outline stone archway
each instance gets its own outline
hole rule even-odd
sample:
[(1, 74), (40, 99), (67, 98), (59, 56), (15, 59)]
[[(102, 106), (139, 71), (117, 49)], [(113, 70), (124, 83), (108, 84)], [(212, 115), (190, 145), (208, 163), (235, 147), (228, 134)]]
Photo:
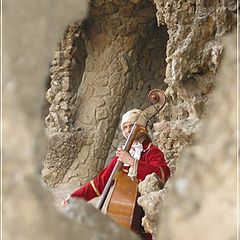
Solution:
[(164, 82), (166, 65), (165, 61), (168, 36), (166, 27), (157, 27), (155, 4), (148, 1), (141, 1), (137, 3), (109, 3), (98, 6), (93, 4), (88, 19), (81, 24), (76, 23), (69, 26), (65, 32), (60, 43), (51, 67), (51, 86), (47, 93), (47, 99), (50, 103), (49, 114), (46, 119), (47, 131), (50, 142), (42, 173), (45, 181), (50, 186), (58, 186), (66, 183), (69, 189), (85, 182), (97, 174), (103, 167), (108, 156), (112, 155), (117, 142), (121, 139), (117, 129), (120, 115), (127, 110), (135, 107), (143, 109), (148, 106), (147, 95), (152, 88), (159, 88), (163, 90), (168, 86)]

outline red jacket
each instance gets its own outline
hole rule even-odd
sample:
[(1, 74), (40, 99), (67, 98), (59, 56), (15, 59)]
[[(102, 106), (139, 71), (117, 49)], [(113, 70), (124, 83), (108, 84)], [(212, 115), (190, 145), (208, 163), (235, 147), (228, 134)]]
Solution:
[[(138, 163), (137, 175), (137, 179), (141, 181), (146, 177), (146, 175), (150, 174), (154, 172), (165, 182), (166, 182), (170, 175), (170, 170), (165, 161), (164, 155), (161, 150), (150, 142), (148, 139), (143, 142), (143, 150), (140, 159)], [(103, 169), (96, 177), (89, 182), (79, 188), (71, 194), (71, 197), (79, 197), (83, 198), (88, 201), (95, 197), (100, 196), (106, 184), (115, 165), (117, 161), (117, 157), (115, 156), (108, 165), (108, 166)], [(125, 167), (122, 169), (126, 172), (128, 171), (129, 167)]]

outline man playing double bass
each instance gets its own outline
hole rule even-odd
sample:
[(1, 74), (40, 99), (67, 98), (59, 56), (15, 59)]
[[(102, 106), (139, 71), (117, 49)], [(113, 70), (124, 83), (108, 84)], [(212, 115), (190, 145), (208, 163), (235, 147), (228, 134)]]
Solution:
[[(89, 182), (77, 189), (68, 197), (61, 202), (63, 206), (67, 205), (70, 198), (75, 198), (79, 197), (84, 199), (88, 201), (92, 199), (101, 195), (115, 165), (120, 160), (123, 164), (123, 170), (126, 174), (132, 178), (136, 177), (140, 181), (144, 180), (147, 175), (152, 173), (156, 173), (160, 178), (164, 185), (170, 175), (170, 170), (166, 163), (164, 156), (162, 152), (157, 146), (153, 145), (150, 137), (147, 132), (141, 132), (138, 136), (134, 142), (129, 152), (124, 151), (121, 147), (117, 150), (116, 155), (106, 167), (93, 179)], [(126, 113), (122, 116), (121, 125), (123, 136), (127, 139), (130, 133), (134, 123), (136, 122), (142, 112), (141, 110), (137, 109), (132, 109)], [(152, 239), (151, 234), (147, 234), (142, 238), (148, 240)]]

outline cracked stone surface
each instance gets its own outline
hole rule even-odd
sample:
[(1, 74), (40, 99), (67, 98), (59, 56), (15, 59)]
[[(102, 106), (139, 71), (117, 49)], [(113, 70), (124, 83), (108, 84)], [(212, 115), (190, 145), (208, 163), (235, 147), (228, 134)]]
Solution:
[[(143, 109), (148, 105), (146, 98), (148, 92), (151, 88), (156, 87), (166, 91), (167, 103), (153, 123), (154, 140), (164, 153), (173, 175), (176, 170), (176, 164), (186, 146), (192, 144), (194, 136), (200, 131), (202, 119), (207, 112), (207, 105), (209, 97), (212, 93), (218, 67), (221, 61), (223, 49), (222, 38), (225, 33), (229, 32), (236, 21), (236, 5), (224, 2), (212, 1), (165, 1), (157, 0), (153, 2), (148, 1), (112, 2), (98, 1), (90, 3), (90, 9), (88, 18), (80, 24), (74, 24), (68, 27), (63, 36), (51, 66), (51, 85), (47, 92), (47, 99), (50, 103), (49, 113), (46, 119), (47, 135), (62, 138), (62, 132), (73, 134), (77, 131), (81, 131), (84, 143), (80, 142), (78, 149), (78, 154), (72, 154), (67, 165), (54, 163), (64, 161), (65, 149), (58, 149), (58, 156), (52, 157), (50, 147), (44, 164), (43, 177), (47, 185), (55, 187), (53, 191), (58, 199), (92, 178), (98, 173), (114, 154), (116, 149), (123, 140), (118, 125), (121, 114), (127, 110), (136, 107)], [(156, 233), (156, 227), (151, 230), (148, 226), (148, 231)], [(58, 170), (60, 164), (63, 170)], [(73, 99), (70, 104), (69, 99)]]
[[(236, 24), (237, 1), (179, 0), (89, 1), (89, 5), (84, 1), (71, 0), (67, 2), (59, 1), (53, 6), (48, 0), (36, 4), (29, 1), (20, 4), (13, 1), (4, 2), (3, 22), (6, 26), (3, 35), (4, 48), (3, 69), (3, 139), (3, 174), (4, 178), (3, 187), (4, 197), (3, 216), (5, 224), (3, 235), (5, 239), (67, 239), (77, 239), (80, 229), (84, 237), (90, 231), (89, 239), (96, 239), (97, 235), (89, 226), (95, 225), (96, 221), (110, 224), (97, 213), (95, 220), (89, 219), (83, 224), (68, 216), (58, 212), (59, 202), (68, 193), (97, 174), (113, 155), (122, 139), (118, 125), (121, 114), (134, 107), (143, 109), (148, 106), (147, 95), (150, 89), (159, 88), (165, 91), (168, 103), (152, 123), (155, 143), (163, 150), (173, 175), (163, 190), (152, 189), (145, 197), (149, 197), (148, 204), (141, 203), (145, 211), (144, 227), (158, 239), (182, 239), (207, 239), (206, 232), (214, 239), (234, 239), (234, 224), (230, 219), (235, 217), (234, 181), (235, 155), (234, 108), (236, 101), (234, 94), (229, 94), (235, 87), (234, 68), (236, 68), (236, 35), (230, 34), (224, 45), (222, 39)], [(105, 240), (110, 236), (116, 239), (135, 239), (114, 225), (109, 231), (100, 225), (96, 225), (96, 230), (100, 227)], [(224, 231), (219, 235), (213, 218), (222, 219), (223, 214), (230, 215), (223, 220)], [(92, 209), (80, 201), (78, 206), (87, 214), (94, 214)], [(42, 118), (43, 114), (45, 119), (45, 139)], [(153, 182), (149, 178), (146, 187)], [(189, 152), (185, 149), (194, 144)], [(216, 102), (211, 107), (211, 98)], [(44, 94), (47, 102), (43, 103)], [(18, 216), (14, 210), (18, 208)]]

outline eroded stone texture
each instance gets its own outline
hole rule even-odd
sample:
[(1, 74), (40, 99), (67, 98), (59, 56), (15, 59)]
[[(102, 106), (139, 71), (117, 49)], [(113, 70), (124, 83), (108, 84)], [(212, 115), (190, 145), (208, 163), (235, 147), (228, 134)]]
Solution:
[[(60, 165), (64, 165), (65, 152), (59, 151), (57, 156), (51, 157), (56, 150), (53, 145), (49, 145), (49, 152), (45, 161), (43, 172), (44, 180), (48, 185), (55, 186), (69, 182), (81, 184), (93, 177), (103, 168), (109, 152), (111, 157), (120, 141), (119, 130), (115, 133), (121, 112), (137, 107), (143, 109), (148, 106), (147, 95), (150, 90), (155, 87), (165, 89), (166, 85), (163, 81), (165, 69), (165, 48), (168, 37), (165, 27), (157, 28), (155, 14), (156, 10), (154, 4), (146, 1), (130, 2), (126, 1), (106, 2), (97, 1), (91, 4), (89, 17), (81, 25), (73, 24), (67, 29), (62, 39), (51, 66), (51, 86), (46, 95), (47, 99), (50, 103), (49, 114), (46, 119), (48, 138), (63, 138), (62, 132), (68, 132), (69, 136), (77, 131), (82, 131), (84, 138), (84, 147), (78, 146), (78, 154), (71, 154), (71, 160), (68, 159), (66, 168), (56, 171), (56, 161)], [(78, 69), (77, 74), (72, 71)], [(115, 139), (112, 145), (113, 138)]]
[(143, 208), (145, 215), (142, 219), (142, 224), (146, 232), (153, 234), (151, 235), (155, 235), (158, 227), (159, 221), (159, 214), (160, 214), (164, 196), (166, 193), (166, 189), (162, 190), (163, 186), (161, 181), (159, 177), (154, 173), (152, 173), (145, 178), (144, 181), (140, 182), (139, 185), (138, 189), (139, 189), (140, 196), (137, 201), (138, 204)]
[(163, 188), (163, 185), (159, 177), (156, 173), (152, 173), (152, 174), (147, 175), (145, 179), (139, 183), (138, 188), (138, 190), (141, 196), (144, 195), (146, 195), (152, 192), (157, 191)]
[(232, 33), (228, 34), (224, 40), (224, 50), (223, 59), (220, 65), (216, 78), (216, 86), (215, 91), (209, 102), (207, 113), (203, 121), (201, 130), (195, 139), (195, 143), (191, 147), (186, 149), (180, 158), (174, 181), (169, 186), (170, 191), (167, 197), (164, 201), (165, 205), (162, 209), (163, 216), (158, 234), (158, 239), (169, 240), (176, 239), (236, 239), (237, 229), (236, 221), (237, 207), (236, 190), (237, 192), (237, 174), (236, 170), (237, 166), (237, 117), (237, 77), (236, 73), (237, 65), (237, 45), (236, 30)]
[(2, 164), (1, 201), (2, 219), (1, 238), (5, 240), (38, 240), (49, 239), (54, 240), (95, 239), (129, 239), (139, 239), (133, 233), (121, 228), (108, 219), (102, 222), (102, 215), (83, 202), (79, 202), (81, 214), (87, 216), (93, 216), (93, 221), (88, 218), (83, 221), (65, 216), (57, 211), (53, 204), (54, 198), (42, 183), (39, 170), (40, 160), (46, 152), (46, 143), (41, 116), (41, 101), (44, 91), (43, 84), (51, 57), (53, 51), (65, 25), (83, 17), (82, 12), (87, 7), (84, 1), (74, 0), (52, 2), (47, 0), (39, 1), (26, 0), (22, 1), (3, 1), (3, 62), (3, 116), (3, 121)]
[[(193, 137), (201, 127), (201, 119), (206, 113), (206, 103), (213, 88), (216, 74), (222, 55), (223, 47), (221, 41), (223, 35), (230, 30), (235, 21), (236, 2), (232, 1), (172, 1), (155, 0), (155, 5), (151, 1), (96, 1), (91, 3), (89, 18), (80, 25), (74, 24), (69, 28), (63, 43), (56, 56), (63, 56), (63, 63), (57, 58), (53, 62), (51, 88), (48, 92), (47, 97), (51, 104), (50, 113), (47, 119), (48, 134), (58, 138), (62, 137), (61, 132), (67, 132), (71, 135), (79, 131), (85, 139), (74, 145), (76, 154), (72, 154), (65, 171), (60, 171), (52, 178), (55, 163), (59, 161), (64, 163), (64, 149), (56, 159), (49, 157), (45, 163), (44, 170), (47, 174), (45, 180), (48, 185), (59, 185), (59, 193), (63, 185), (71, 181), (83, 183), (96, 175), (103, 166), (108, 153), (113, 154), (119, 139), (119, 130), (115, 133), (121, 112), (134, 107), (145, 107), (144, 96), (152, 86), (166, 89), (167, 104), (160, 114), (154, 125), (155, 132), (154, 137), (158, 145), (164, 152), (173, 175), (176, 169), (176, 163), (185, 146), (191, 144)], [(157, 213), (150, 210), (159, 208), (161, 196), (153, 192), (151, 206), (144, 206), (149, 218), (145, 225), (149, 232), (155, 233)], [(148, 37), (156, 31), (155, 20), (155, 7), (157, 11), (158, 24), (167, 25), (155, 36), (159, 40), (162, 34), (165, 44), (168, 37), (166, 56), (167, 66), (164, 62), (158, 63), (160, 56), (166, 57), (164, 53), (160, 54), (161, 46), (156, 52), (157, 41), (154, 37), (151, 45)], [(78, 61), (80, 66), (77, 76), (68, 77), (72, 72), (71, 66), (74, 62), (73, 52), (74, 38), (81, 49)], [(197, 192), (194, 196), (195, 202), (189, 206), (188, 211), (199, 208), (197, 200), (201, 193)], [(178, 183), (181, 189), (185, 189), (186, 183), (184, 179)], [(165, 83), (158, 83), (158, 79), (164, 79), (163, 69), (165, 73)], [(65, 100), (62, 96), (62, 87), (66, 90)], [(54, 148), (49, 150), (48, 157), (55, 151)], [(154, 84), (148, 79), (150, 75), (154, 80)], [(140, 97), (140, 104), (135, 104)], [(75, 88), (70, 89), (71, 83)], [(56, 86), (53, 79), (57, 79)], [(147, 58), (142, 58), (145, 53)], [(66, 72), (66, 76), (60, 72)]]
[[(72, 164), (79, 153), (85, 140), (84, 134), (82, 130), (73, 128), (73, 120), (79, 99), (78, 98), (78, 88), (81, 82), (81, 78), (85, 67), (86, 50), (81, 30), (81, 25), (77, 24), (71, 24), (65, 31), (58, 46), (58, 48), (52, 61), (50, 70), (51, 74), (51, 85), (46, 94), (46, 98), (50, 104), (49, 113), (45, 120), (47, 128), (46, 134), (49, 139), (49, 144), (46, 159), (42, 173), (44, 180), (49, 186), (53, 186), (63, 181), (64, 177), (68, 179), (72, 177), (74, 173), (74, 169), (79, 165)], [(71, 167), (72, 172), (65, 176), (69, 168)]]
[(45, 120), (46, 121), (47, 131), (51, 134), (59, 132), (68, 132), (72, 125), (74, 114), (76, 110), (78, 99), (78, 88), (81, 82), (81, 80), (85, 66), (85, 59), (87, 55), (83, 37), (81, 31), (81, 26), (78, 24), (73, 24), (68, 27), (63, 36), (59, 45), (59, 49), (55, 54), (54, 58), (51, 63), (50, 74), (51, 72), (51, 86), (48, 90), (46, 94), (46, 98), (50, 104), (49, 113)]
[[(82, 96), (82, 101), (79, 107), (79, 116), (76, 122), (77, 126), (81, 125), (89, 134), (89, 156), (86, 165), (79, 166), (82, 169), (90, 169), (88, 172), (88, 177), (94, 176), (103, 166), (119, 120), (119, 116), (125, 102), (128, 90), (132, 86), (137, 89), (134, 85), (141, 84), (142, 73), (141, 66), (142, 52), (147, 44), (148, 33), (153, 32), (154, 26), (154, 6), (150, 4), (139, 1), (136, 5), (130, 2), (123, 2), (99, 4), (93, 5), (92, 12), (92, 16), (86, 24), (89, 54), (87, 59), (86, 68), (86, 72), (83, 79), (84, 83), (80, 89)], [(147, 89), (142, 94), (142, 98), (146, 98)], [(87, 179), (84, 173), (80, 178), (85, 181)], [(134, 93), (129, 98), (135, 99)]]
[[(154, 26), (148, 36), (148, 40), (146, 41), (141, 53), (141, 58), (136, 64), (136, 69), (134, 81), (130, 85), (127, 92), (121, 114), (119, 115), (121, 116), (127, 111), (134, 108), (138, 108), (143, 110), (149, 106), (149, 102), (147, 100), (147, 96), (150, 90), (155, 88), (159, 88), (163, 90), (166, 88), (166, 84), (163, 81), (165, 74), (165, 66), (166, 68), (165, 55), (166, 47), (168, 36), (166, 33), (166, 28), (164, 27), (157, 28), (157, 26)], [(109, 151), (108, 158), (106, 164), (115, 155), (117, 147), (122, 146), (125, 141), (122, 135), (121, 130), (119, 126), (115, 133), (113, 142)], [(154, 119), (150, 123), (151, 128)]]
[[(48, 182), (50, 186), (54, 186), (54, 183), (59, 183), (65, 178), (69, 179), (73, 177), (74, 171), (78, 166), (78, 164), (74, 165), (73, 162), (76, 158), (81, 150), (79, 150), (84, 144), (84, 137), (82, 133), (77, 131), (73, 133), (64, 133), (54, 134), (50, 137), (47, 156), (44, 164), (49, 167), (42, 169), (42, 175), (46, 182)], [(71, 175), (66, 174), (69, 169), (71, 169)], [(85, 159), (80, 159), (83, 161)]]
[(212, 90), (216, 72), (221, 59), (222, 52), (222, 48), (221, 38), (223, 34), (229, 31), (236, 20), (235, 10), (237, 5), (232, 1), (228, 3), (216, 1), (196, 1), (192, 0), (184, 1), (177, 1), (171, 0), (165, 1), (159, 0), (155, 0), (157, 11), (157, 17), (159, 25), (163, 24), (167, 26), (169, 37), (167, 48), (167, 58), (166, 77), (165, 81), (168, 85), (166, 91), (167, 99), (167, 103), (155, 127), (158, 144), (164, 151), (166, 155), (173, 173), (176, 168), (176, 161), (185, 145), (191, 144), (193, 134), (197, 132), (199, 128), (200, 120), (204, 114), (206, 102), (209, 94)]

